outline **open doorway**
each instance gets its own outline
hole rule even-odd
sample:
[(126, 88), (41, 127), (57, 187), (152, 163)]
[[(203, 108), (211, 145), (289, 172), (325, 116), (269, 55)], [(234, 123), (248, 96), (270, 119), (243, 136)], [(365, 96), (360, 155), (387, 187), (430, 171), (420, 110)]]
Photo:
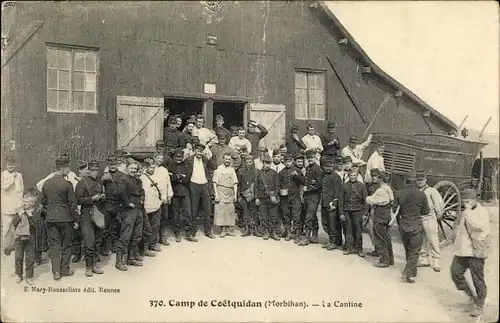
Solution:
[(215, 116), (219, 114), (223, 116), (224, 120), (224, 127), (229, 130), (231, 126), (237, 126), (239, 127), (244, 125), (245, 117), (245, 104), (246, 103), (242, 102), (217, 101), (213, 103), (214, 129), (215, 127)]
[(180, 115), (183, 121), (181, 127), (178, 129), (180, 130), (184, 129), (187, 119), (191, 116), (195, 115), (202, 114), (203, 110), (204, 100), (198, 99), (191, 99), (169, 98), (165, 98), (164, 104), (165, 110), (165, 117), (164, 128), (168, 127), (167, 119), (171, 115)]

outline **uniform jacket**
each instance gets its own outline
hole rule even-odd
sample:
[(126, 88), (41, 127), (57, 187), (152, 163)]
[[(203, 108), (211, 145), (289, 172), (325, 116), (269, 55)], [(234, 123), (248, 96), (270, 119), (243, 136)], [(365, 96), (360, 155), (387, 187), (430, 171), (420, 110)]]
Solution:
[(81, 179), (77, 184), (75, 193), (77, 201), (77, 204), (81, 206), (81, 214), (90, 214), (92, 208), (94, 204), (99, 208), (103, 202), (97, 202), (92, 201), (92, 196), (103, 193), (103, 186), (101, 182), (92, 178), (88, 176)]
[(45, 182), (42, 187), (40, 198), (40, 203), (45, 208), (46, 220), (48, 222), (74, 222), (79, 221), (79, 217), (75, 193), (72, 184), (66, 180), (63, 176), (57, 174)]
[(314, 163), (309, 165), (306, 169), (305, 178), (305, 185), (304, 183), (306, 195), (307, 194), (315, 193), (320, 195), (321, 191), (321, 183), (323, 172), (321, 168), (315, 163)]
[(125, 175), (116, 182), (117, 188), (117, 192), (120, 198), (120, 204), (122, 209), (127, 209), (131, 208), (129, 204), (131, 203), (134, 204), (134, 208), (142, 209), (144, 200), (144, 191), (142, 187), (142, 183), (140, 179), (127, 175)]
[(246, 138), (250, 141), (251, 145), (251, 155), (255, 158), (259, 158), (260, 153), (259, 148), (259, 143), (261, 139), (265, 137), (268, 133), (268, 130), (263, 126), (259, 124), (258, 123), (257, 128), (261, 131), (259, 132), (255, 132), (247, 133)]
[(279, 197), (279, 182), (278, 173), (271, 169), (266, 170), (256, 170), (255, 189), (255, 196), (260, 199), (265, 198), (272, 196)]
[(169, 165), (170, 177), (172, 185), (173, 196), (189, 196), (189, 184), (192, 172), (192, 168), (190, 169), (185, 161), (179, 163), (173, 163)]
[[(280, 189), (288, 189), (288, 199), (291, 200), (296, 198), (300, 198), (301, 190), (301, 186), (305, 184), (305, 177), (301, 169), (294, 165), (293, 164), (290, 168), (286, 168), (282, 169), (278, 176), (280, 185)], [(292, 175), (290, 174), (297, 171), (297, 175)]]
[(301, 150), (305, 150), (308, 148), (307, 147), (300, 137), (298, 141), (293, 138), (290, 133), (290, 135), (286, 137), (285, 142), (285, 144), (287, 148), (287, 152), (291, 154), (294, 156), (300, 152)]
[(340, 146), (340, 142), (338, 136), (335, 134), (325, 133), (327, 134), (323, 134), (320, 138), (322, 143), (323, 149), (324, 149), (322, 154), (325, 155), (329, 155), (338, 156), (341, 148)]
[(393, 210), (395, 212), (399, 205), (400, 209), (397, 218), (399, 227), (404, 231), (408, 232), (416, 229), (423, 224), (421, 219), (422, 215), (428, 214), (430, 211), (426, 197), (424, 193), (420, 191), (415, 187), (407, 187), (396, 192), (394, 197)]
[(232, 148), (227, 145), (216, 144), (211, 148), (215, 165), (213, 165), (217, 167), (223, 164), (223, 157), (226, 153), (230, 154), (233, 159), (233, 162), (236, 161), (236, 163), (241, 163), (239, 154)]
[(343, 184), (341, 179), (339, 175), (333, 171), (330, 173), (324, 173), (322, 183), (322, 206), (327, 208), (329, 207), (329, 203), (337, 199), (337, 207), (339, 214), (343, 214), (343, 196), (342, 192)]
[(364, 214), (368, 214), (368, 206), (366, 203), (367, 191), (366, 186), (362, 183), (357, 181), (353, 183), (349, 182), (343, 184), (343, 211), (360, 211)]
[(256, 175), (257, 170), (253, 167), (249, 169), (248, 169), (244, 166), (237, 170), (238, 186), (238, 191), (240, 195), (249, 188), (252, 183), (255, 183)]
[(229, 130), (222, 126), (223, 127), (215, 127), (214, 130), (216, 135), (221, 134), (225, 136), (226, 140), (229, 140), (231, 138), (231, 134)]
[(164, 133), (165, 144), (165, 148), (166, 152), (169, 152), (177, 148), (181, 148), (185, 146), (184, 137), (180, 131), (176, 130), (172, 130), (169, 128), (167, 128)]
[(102, 182), (104, 186), (105, 190), (105, 204), (110, 207), (115, 208), (117, 211), (121, 202), (120, 192), (118, 190), (117, 183), (121, 180), (128, 175), (118, 170), (117, 171), (110, 173), (102, 178)]

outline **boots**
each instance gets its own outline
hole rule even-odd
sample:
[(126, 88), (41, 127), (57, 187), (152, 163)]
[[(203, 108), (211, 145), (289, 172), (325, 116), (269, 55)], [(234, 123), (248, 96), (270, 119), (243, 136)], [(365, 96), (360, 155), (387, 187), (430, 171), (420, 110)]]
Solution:
[(241, 236), (244, 237), (250, 236), (251, 234), (250, 230), (250, 226), (248, 225), (246, 225), (243, 232)]
[(273, 232), (272, 230), (271, 237), (272, 239), (276, 241), (280, 241), (281, 239), (277, 233), (275, 229)]
[(269, 232), (266, 230), (263, 235), (263, 239), (266, 240), (268, 240), (270, 237)]
[(147, 248), (145, 248), (144, 252), (144, 256), (149, 257), (155, 257), (156, 255), (156, 253), (154, 251), (150, 250)]
[(259, 229), (258, 227), (254, 227), (254, 234), (255, 236), (261, 238), (259, 237), (263, 237), (263, 235)]
[(313, 230), (311, 235), (310, 242), (312, 244), (317, 244), (318, 238), (318, 230)]
[(123, 258), (125, 258), (124, 257), (123, 253), (119, 252), (117, 252), (116, 255), (116, 261), (115, 266), (118, 270), (123, 271), (127, 271), (127, 267), (125, 266)]
[(439, 265), (439, 259), (437, 259), (433, 258), (432, 261), (432, 266), (434, 271), (436, 272), (440, 272), (441, 270), (441, 269)]
[(234, 227), (225, 226), (227, 227), (225, 227), (226, 229), (226, 235), (229, 236), (235, 236), (233, 229), (234, 231)]
[(471, 317), (479, 317), (483, 315), (484, 310), (484, 306), (476, 305), (476, 307), (470, 314)]
[(294, 242), (296, 244), (298, 244), (300, 242), (302, 235), (300, 231), (298, 231), (295, 233)]
[(227, 231), (226, 227), (222, 227), (221, 230), (220, 238), (223, 238), (227, 236)]
[(307, 230), (306, 229), (305, 234), (298, 243), (299, 246), (305, 246), (309, 245), (310, 241), (311, 230)]
[(105, 271), (101, 268), (95, 265), (91, 268), (91, 271), (95, 274), (103, 274), (104, 272)]
[(286, 241), (290, 241), (292, 239), (292, 235), (290, 229), (286, 229), (285, 232), (285, 239)]
[[(281, 233), (280, 238), (285, 238), (287, 236), (287, 232), (290, 230), (285, 228), (286, 229), (282, 232)], [(279, 229), (278, 232), (280, 231)]]

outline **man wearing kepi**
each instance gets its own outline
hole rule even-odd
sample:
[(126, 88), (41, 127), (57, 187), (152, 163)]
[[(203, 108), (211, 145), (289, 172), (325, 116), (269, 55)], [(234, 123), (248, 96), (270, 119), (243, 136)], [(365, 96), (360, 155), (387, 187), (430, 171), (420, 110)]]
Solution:
[(263, 236), (264, 240), (268, 240), (270, 237), (276, 241), (281, 240), (276, 231), (277, 227), (278, 206), (279, 202), (278, 196), (279, 188), (279, 180), (278, 175), (275, 171), (271, 169), (271, 159), (269, 155), (265, 154), (262, 160), (263, 163), (262, 170), (258, 170), (256, 176), (256, 182), (255, 186), (256, 198), (255, 203), (259, 212), (261, 226), (263, 230)]
[(299, 128), (297, 125), (294, 124), (291, 126), (290, 135), (285, 138), (286, 143), (287, 153), (289, 153), (293, 156), (294, 156), (303, 150), (307, 150), (307, 147), (298, 134)]
[(259, 234), (256, 227), (257, 222), (256, 219), (255, 194), (254, 190), (255, 186), (256, 171), (254, 165), (254, 161), (251, 155), (244, 154), (241, 158), (242, 160), (242, 166), (238, 169), (237, 174), (239, 187), (238, 188), (238, 192), (240, 196), (238, 200), (243, 212), (243, 221), (245, 225), (245, 229), (242, 235), (244, 237), (253, 235), (254, 233), (257, 237)]
[(333, 156), (333, 158), (339, 155), (341, 147), (340, 146), (340, 142), (338, 137), (335, 132), (336, 132), (336, 122), (330, 119), (327, 123), (327, 133), (321, 136), (322, 145), (324, 149), (322, 153), (321, 161), (323, 160), (328, 156)]
[[(484, 268), (485, 260), (488, 256), (491, 247), (490, 234), (490, 223), (488, 211), (480, 204), (476, 201), (476, 191), (472, 189), (468, 189), (461, 193), (462, 202), (465, 208), (460, 215), (459, 222), (455, 236), (452, 235), (452, 242), (454, 239), (455, 255), (451, 267), (451, 275), (454, 283), (458, 290), (462, 290), (469, 296), (470, 300), (469, 305), (474, 308), (470, 315), (476, 317), (482, 315), (484, 308), (487, 289), (484, 277)], [(467, 269), (471, 272), (472, 281), (478, 298), (474, 297), (471, 289), (464, 276)]]
[[(430, 214), (422, 214), (422, 222), (424, 231), (423, 234), (423, 239), (422, 248), (420, 254), (420, 258), (419, 267), (428, 267), (432, 265), (434, 271), (439, 272), (440, 270), (439, 262), (440, 256), (438, 225), (437, 219), (442, 216), (444, 209), (444, 202), (439, 192), (435, 188), (428, 186), (426, 175), (423, 171), (418, 171), (416, 175), (417, 179), (417, 186), (419, 190), (424, 192), (426, 196), (430, 211)], [(429, 255), (431, 258), (431, 264), (429, 262)]]
[[(343, 199), (342, 190), (343, 184), (340, 176), (333, 171), (334, 161), (331, 157), (323, 160), (324, 168), (324, 172), (322, 184), (322, 210), (321, 214), (322, 220), (322, 225), (324, 230), (328, 235), (329, 239), (327, 243), (322, 246), (324, 248), (328, 250), (334, 250), (342, 247), (341, 244), (337, 245), (339, 239), (338, 234), (341, 234), (339, 214), (343, 214)], [(340, 236), (340, 241), (343, 239)]]
[(405, 174), (406, 187), (396, 192), (392, 209), (397, 215), (398, 226), (401, 234), (406, 256), (406, 264), (401, 277), (402, 282), (414, 283), (417, 275), (417, 268), (419, 255), (422, 245), (423, 226), (422, 225), (422, 215), (430, 213), (429, 206), (425, 194), (417, 189), (415, 185), (416, 176), (413, 172)]
[(374, 193), (366, 198), (367, 204), (373, 206), (373, 242), (379, 258), (379, 262), (373, 266), (383, 268), (384, 268), (394, 264), (392, 244), (390, 233), (391, 212), (392, 201), (394, 200), (394, 196), (392, 190), (388, 184), (389, 178), (389, 174), (383, 170), (382, 172), (375, 168), (371, 170), (371, 177), (372, 183), (376, 185), (380, 182), (380, 186), (376, 189)]
[(191, 234), (191, 228), (193, 225), (191, 215), (191, 202), (189, 189), (189, 185), (191, 177), (191, 169), (189, 169), (187, 164), (183, 160), (183, 153), (182, 149), (175, 149), (173, 153), (174, 162), (169, 167), (173, 193), (172, 202), (173, 224), (173, 231), (176, 241), (177, 242), (181, 242), (181, 233), (183, 230), (186, 240), (195, 242), (196, 240)]
[(81, 230), (83, 238), (84, 252), (86, 267), (85, 275), (90, 278), (94, 274), (103, 274), (104, 271), (99, 267), (97, 262), (98, 256), (98, 248), (100, 246), (102, 235), (102, 231), (104, 227), (104, 216), (101, 212), (102, 206), (105, 196), (101, 182), (97, 178), (99, 167), (99, 161), (93, 160), (88, 163), (88, 171), (85, 177), (80, 180), (76, 187), (76, 196), (77, 202), (81, 207)]
[(61, 157), (56, 160), (56, 171), (53, 177), (47, 180), (43, 185), (41, 190), (40, 203), (44, 206), (46, 213), (47, 230), (49, 250), (53, 275), (54, 280), (59, 280), (63, 276), (71, 276), (75, 273), (70, 269), (71, 245), (72, 234), (73, 228), (78, 228), (79, 216), (77, 209), (77, 202), (72, 184), (63, 178), (69, 173), (69, 159)]
[(358, 144), (358, 139), (356, 135), (352, 135), (349, 139), (349, 144), (345, 147), (342, 149), (341, 153), (342, 157), (345, 157), (350, 156), (352, 160), (353, 163), (359, 163), (363, 165), (365, 164), (362, 159), (363, 154), (366, 148), (370, 145), (372, 137), (371, 133), (366, 140), (366, 141), (361, 144)]

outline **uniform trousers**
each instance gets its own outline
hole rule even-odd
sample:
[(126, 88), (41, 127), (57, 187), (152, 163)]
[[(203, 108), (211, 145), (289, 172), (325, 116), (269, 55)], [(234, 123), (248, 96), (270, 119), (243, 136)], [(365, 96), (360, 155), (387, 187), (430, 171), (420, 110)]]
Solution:
[(458, 290), (463, 290), (472, 298), (473, 294), (464, 276), (467, 269), (469, 268), (477, 297), (477, 305), (484, 308), (484, 305), (487, 293), (487, 289), (484, 277), (484, 267), (485, 259), (482, 258), (454, 256), (454, 258), (451, 267), (451, 276), (454, 283)]
[(114, 248), (119, 237), (120, 229), (120, 224), (118, 220), (118, 216), (119, 210), (114, 207), (106, 207), (105, 214), (105, 227), (102, 234), (101, 252), (106, 253), (110, 251)]
[(65, 274), (69, 272), (70, 268), (70, 263), (72, 243), (73, 222), (47, 222), (47, 235), (49, 250), (49, 254), (51, 261), (52, 274), (57, 273)]
[(304, 231), (310, 231), (319, 229), (319, 225), (317, 215), (317, 211), (319, 203), (320, 197), (319, 193), (308, 193), (306, 192), (304, 196), (305, 207), (306, 211), (304, 225)]
[(249, 226), (255, 226), (257, 222), (256, 220), (257, 214), (256, 206), (255, 204), (255, 200), (247, 201), (244, 197), (240, 197), (239, 201), (238, 205), (239, 204), (242, 210), (243, 217), (243, 221), (244, 225)]
[(142, 238), (143, 222), (143, 214), (142, 209), (134, 208), (124, 210), (117, 216), (117, 220), (120, 225), (120, 232), (119, 237), (116, 243), (116, 253), (120, 253), (123, 255), (128, 255), (128, 260), (133, 260), (137, 255), (139, 250), (138, 245)]
[(273, 233), (277, 229), (278, 215), (278, 205), (271, 203), (270, 198), (259, 198), (260, 203), (258, 207), (260, 218), (262, 233)]
[(402, 278), (412, 278), (417, 276), (417, 272), (418, 260), (422, 245), (422, 241), (423, 231), (422, 225), (418, 225), (410, 230), (403, 230), (400, 226), (400, 231), (402, 238), (403, 245), (405, 249), (406, 261), (407, 262), (403, 271)]
[(211, 234), (212, 230), (211, 207), (211, 197), (208, 183), (202, 184), (190, 183), (189, 187), (191, 199), (191, 208), (192, 212), (191, 216), (192, 220), (191, 225), (191, 235), (195, 235), (197, 231), (197, 225), (196, 221), (198, 212), (202, 214), (204, 221), (204, 231), (205, 235)]
[(290, 198), (289, 196), (281, 196), (280, 199), (280, 203), (281, 215), (283, 226), (286, 230), (291, 230), (292, 233), (295, 233), (297, 231), (297, 227), (300, 222), (300, 216), (302, 209), (301, 203), (300, 196)]
[(77, 228), (79, 229), (73, 229), (72, 240), (72, 254), (76, 256), (81, 256), (82, 254), (83, 245), (82, 242), (83, 239), (82, 234), (81, 227)]
[(342, 231), (340, 217), (339, 217), (337, 209), (331, 211), (329, 207), (322, 207), (321, 215), (322, 219), (322, 225), (323, 229), (327, 234), (329, 238), (329, 242), (338, 246), (342, 246)]
[(375, 250), (379, 253), (379, 263), (384, 264), (390, 265), (394, 264), (394, 258), (393, 253), (392, 242), (390, 232), (390, 228), (389, 224), (382, 221), (375, 221), (373, 224), (373, 229)]
[(432, 216), (428, 216), (422, 217), (423, 233), (423, 238), (422, 247), (420, 255), (423, 261), (427, 261), (429, 256), (434, 259), (440, 259), (440, 253), (439, 238), (437, 217), (434, 215)]
[(179, 235), (183, 230), (185, 235), (191, 235), (192, 226), (197, 224), (192, 222), (191, 213), (191, 203), (190, 196), (174, 196), (172, 199), (172, 206), (173, 232), (175, 236)]
[(344, 211), (345, 218), (346, 232), (346, 249), (350, 249), (352, 251), (362, 251), (363, 246), (362, 231), (362, 210), (354, 210), (352, 211)]
[(143, 209), (142, 212), (143, 225), (142, 226), (142, 234), (141, 239), (138, 246), (142, 254), (146, 249), (149, 249), (149, 244), (151, 239), (152, 233), (152, 228), (149, 220), (150, 218), (148, 213)]
[(155, 240), (155, 244), (159, 242), (161, 238), (161, 240), (166, 240), (167, 236), (167, 229), (169, 225), (173, 227), (174, 221), (173, 223), (173, 218), (169, 217), (171, 216), (170, 212), (169, 212), (171, 208), (171, 204), (162, 204), (160, 208), (159, 223), (158, 230), (158, 234), (154, 237), (153, 237)]
[(90, 214), (82, 212), (81, 231), (83, 238), (83, 246), (85, 258), (86, 266), (87, 268), (91, 268), (95, 263), (97, 259), (98, 254), (97, 253), (100, 248), (102, 239), (102, 235), (104, 230), (96, 225), (92, 218)]
[[(161, 205), (159, 209), (153, 212), (147, 213), (148, 222), (150, 226), (150, 230), (151, 232), (149, 238), (146, 242), (146, 247), (150, 249), (151, 248), (155, 247), (159, 240), (160, 228), (162, 215), (164, 214), (167, 205)], [(146, 221), (145, 224), (146, 226)]]
[(22, 240), (18, 237), (15, 241), (15, 274), (20, 277), (23, 277), (23, 266), (25, 263), (25, 272), (26, 278), (33, 278), (35, 258), (35, 239), (32, 235), (27, 238)]

